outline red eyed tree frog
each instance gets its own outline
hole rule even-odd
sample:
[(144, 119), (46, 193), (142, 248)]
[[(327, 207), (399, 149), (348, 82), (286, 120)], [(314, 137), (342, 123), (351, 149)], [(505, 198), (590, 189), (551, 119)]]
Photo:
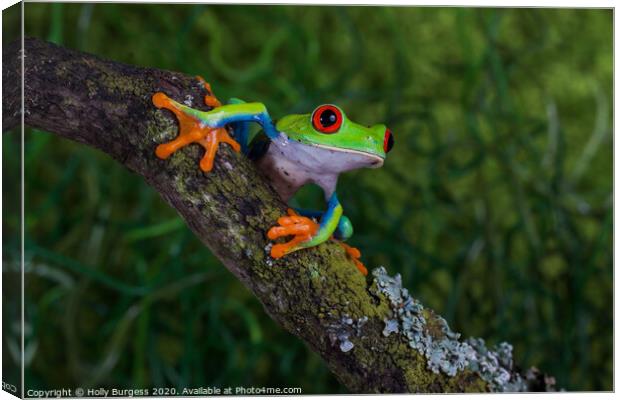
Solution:
[[(337, 179), (340, 173), (362, 167), (379, 168), (394, 144), (393, 134), (385, 125), (363, 126), (351, 121), (339, 107), (329, 104), (318, 106), (311, 114), (287, 115), (275, 123), (262, 103), (246, 103), (238, 99), (231, 99), (227, 105), (222, 105), (212, 93), (210, 85), (199, 78), (209, 93), (205, 98), (205, 103), (214, 108), (209, 111), (201, 111), (176, 102), (160, 91), (152, 97), (155, 107), (168, 109), (175, 114), (180, 124), (180, 132), (177, 138), (156, 148), (156, 155), (163, 160), (179, 149), (191, 143), (198, 143), (207, 150), (199, 166), (205, 173), (212, 169), (214, 158), (220, 142), (229, 144), (235, 151), (241, 151), (254, 161), (258, 167), (270, 181), (283, 201), (287, 202), (305, 184), (314, 183), (323, 189), (327, 205), (327, 211), (289, 210), (288, 215), (279, 218), (276, 225), (267, 232), (268, 239), (293, 236), (287, 243), (273, 244), (270, 253), (273, 258), (279, 258), (298, 250), (316, 246), (333, 237), (339, 242), (360, 271), (366, 276), (367, 270), (359, 260), (360, 251), (343, 243), (354, 233), (351, 222), (344, 214), (336, 192)], [(263, 131), (251, 140), (248, 127), (251, 122), (261, 124)], [(233, 134), (232, 138), (225, 126), (231, 126)]]

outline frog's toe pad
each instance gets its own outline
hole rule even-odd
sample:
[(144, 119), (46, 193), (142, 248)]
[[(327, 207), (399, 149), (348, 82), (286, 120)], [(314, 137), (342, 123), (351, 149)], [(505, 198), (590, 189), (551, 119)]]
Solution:
[(171, 105), (170, 99), (168, 96), (161, 92), (156, 92), (152, 97), (152, 101), (154, 105), (158, 108), (163, 108)]

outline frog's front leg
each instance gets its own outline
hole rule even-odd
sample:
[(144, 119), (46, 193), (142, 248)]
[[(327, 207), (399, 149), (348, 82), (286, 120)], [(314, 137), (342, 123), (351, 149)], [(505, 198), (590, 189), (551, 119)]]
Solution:
[[(207, 83), (200, 79), (210, 93), (205, 98), (205, 104), (215, 108), (210, 111), (197, 110), (174, 101), (162, 92), (155, 93), (152, 100), (155, 107), (168, 109), (174, 113), (180, 124), (179, 136), (170, 142), (159, 145), (156, 150), (156, 155), (163, 160), (181, 148), (191, 143), (197, 143), (203, 146), (206, 151), (204, 156), (200, 163), (201, 170), (207, 172), (212, 169), (214, 159), (220, 143), (228, 143), (236, 152), (240, 151), (242, 146), (247, 150), (247, 127), (246, 123), (253, 122), (261, 124), (265, 133), (272, 139), (279, 135), (279, 134), (263, 103), (247, 103), (234, 99), (233, 104), (223, 105), (213, 96)], [(229, 135), (225, 127), (229, 124), (243, 127), (243, 134), (239, 135), (242, 145)]]
[(335, 191), (331, 196), (328, 202), (328, 210), (322, 215), (319, 225), (310, 218), (296, 214), (293, 210), (289, 210), (289, 216), (278, 218), (278, 226), (273, 227), (268, 231), (267, 235), (269, 239), (274, 240), (281, 237), (294, 236), (292, 240), (286, 243), (274, 245), (271, 250), (272, 257), (278, 258), (295, 251), (305, 248), (317, 246), (330, 238), (337, 227), (343, 210), (338, 200)]

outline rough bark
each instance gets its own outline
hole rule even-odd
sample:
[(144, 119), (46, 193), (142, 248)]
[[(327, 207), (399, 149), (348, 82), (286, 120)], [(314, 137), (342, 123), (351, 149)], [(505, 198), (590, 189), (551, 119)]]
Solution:
[[(265, 249), (269, 242), (264, 234), (287, 209), (249, 160), (224, 145), (220, 146), (213, 171), (205, 174), (197, 166), (203, 150), (194, 144), (176, 153), (169, 160), (159, 160), (154, 153), (156, 145), (177, 136), (178, 125), (171, 112), (157, 109), (151, 103), (151, 95), (159, 90), (195, 108), (208, 109), (202, 101), (206, 91), (196, 78), (175, 72), (126, 65), (64, 48), (35, 39), (25, 39), (25, 124), (99, 149), (144, 178), (181, 216), (196, 235), (259, 300), (269, 315), (288, 331), (302, 339), (323, 358), (331, 370), (350, 391), (360, 393), (385, 392), (444, 392), (487, 391), (491, 386), (476, 373), (466, 368), (451, 376), (430, 371), (425, 357), (409, 345), (401, 334), (384, 335), (385, 322), (394, 316), (394, 307), (386, 296), (373, 289), (376, 283), (370, 276), (365, 280), (337, 244), (328, 243), (275, 260), (270, 259)], [(5, 130), (20, 123), (20, 42), (5, 47), (3, 77), (4, 88), (3, 113)], [(439, 317), (425, 310), (429, 326)], [(534, 390), (542, 379), (539, 375), (528, 386)]]

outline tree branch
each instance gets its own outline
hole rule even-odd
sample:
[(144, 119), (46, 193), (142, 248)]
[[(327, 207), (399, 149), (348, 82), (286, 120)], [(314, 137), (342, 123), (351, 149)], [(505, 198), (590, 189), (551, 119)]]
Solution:
[[(275, 260), (268, 257), (266, 231), (287, 208), (247, 158), (225, 146), (220, 147), (213, 170), (206, 175), (197, 167), (202, 150), (194, 145), (176, 153), (169, 160), (159, 160), (154, 153), (156, 145), (177, 136), (177, 123), (171, 112), (156, 109), (151, 102), (152, 93), (160, 91), (195, 108), (208, 109), (201, 103), (206, 91), (197, 79), (175, 72), (125, 65), (29, 38), (25, 42), (25, 124), (100, 149), (145, 179), (182, 217), (197, 236), (260, 301), (269, 315), (287, 330), (302, 339), (323, 358), (336, 376), (351, 392), (450, 392), (500, 390), (545, 390), (552, 381), (531, 369), (524, 377), (514, 368), (505, 347), (491, 353), (477, 342), (459, 342), (444, 320), (409, 297), (397, 278), (388, 277), (383, 269), (374, 270), (374, 279), (366, 280), (345, 256), (340, 246), (331, 242)], [(5, 130), (20, 123), (20, 42), (5, 47), (3, 76), (4, 90), (3, 113)]]

